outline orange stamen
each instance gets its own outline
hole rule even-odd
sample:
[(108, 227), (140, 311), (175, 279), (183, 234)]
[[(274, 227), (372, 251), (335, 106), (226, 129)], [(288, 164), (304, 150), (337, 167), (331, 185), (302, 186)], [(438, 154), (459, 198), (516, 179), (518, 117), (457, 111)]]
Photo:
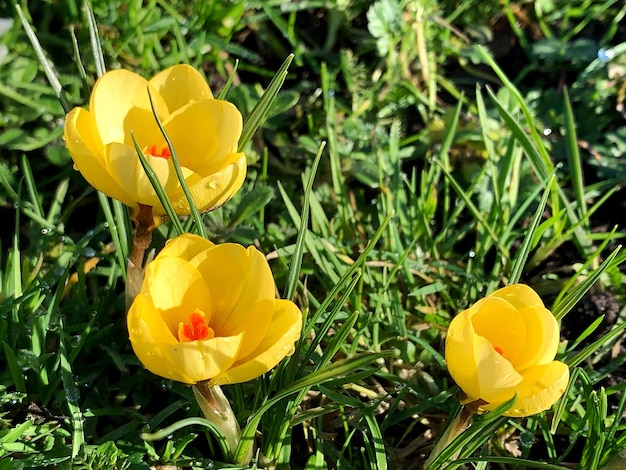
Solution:
[(214, 330), (206, 324), (203, 311), (197, 310), (189, 315), (189, 323), (180, 322), (178, 329), (178, 337), (180, 342), (184, 342), (210, 339), (215, 336)]
[(497, 346), (494, 346), (494, 348), (496, 351), (497, 352), (501, 355), (503, 355), (503, 349)]
[(167, 145), (164, 145), (158, 152), (156, 144), (150, 144), (152, 145), (145, 146), (142, 150), (145, 155), (151, 155), (149, 156), (159, 157), (167, 159), (171, 158), (171, 154)]

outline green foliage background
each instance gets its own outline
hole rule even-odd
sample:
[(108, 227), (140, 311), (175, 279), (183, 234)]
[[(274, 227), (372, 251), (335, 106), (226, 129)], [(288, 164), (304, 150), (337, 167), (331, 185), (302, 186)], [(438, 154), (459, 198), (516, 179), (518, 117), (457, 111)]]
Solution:
[[(248, 438), (257, 440), (262, 456), (249, 466), (288, 468), (420, 468), (448, 417), (458, 412), (457, 388), (448, 375), (443, 358), (443, 336), (451, 317), (487, 293), (510, 282), (526, 282), (540, 293), (564, 327), (559, 357), (573, 367), (570, 388), (553, 410), (527, 419), (506, 419), (494, 413), (482, 415), (450, 450), (461, 454), (447, 469), (471, 463), (474, 468), (618, 468), (626, 441), (622, 416), (626, 405), (622, 337), (626, 280), (620, 243), (624, 235), (625, 129), (623, 103), (626, 90), (626, 7), (614, 0), (540, 0), (533, 2), (404, 0), (200, 1), (164, 0), (22, 1), (0, 1), (0, 93), (0, 241), (2, 245), (0, 299), (0, 468), (148, 468), (159, 464), (203, 468), (226, 468), (216, 438), (201, 419), (190, 388), (151, 375), (140, 366), (130, 347), (125, 329), (124, 278), (132, 228), (124, 207), (97, 194), (74, 169), (61, 138), (65, 107), (84, 106), (100, 69), (128, 68), (148, 77), (171, 64), (188, 63), (203, 71), (216, 94), (233, 78), (226, 98), (238, 105), (246, 121), (286, 58), (294, 54), (284, 83), (260, 128), (244, 146), (250, 169), (243, 190), (224, 207), (202, 218), (210, 240), (254, 244), (268, 254), (280, 294), (296, 301), (308, 315), (304, 334), (293, 355), (272, 373), (253, 382), (224, 388)], [(48, 80), (27, 29), (31, 27), (62, 90)], [(175, 232), (165, 223), (154, 236), (156, 250)], [(16, 2), (25, 16), (26, 28), (19, 19)], [(198, 232), (192, 219), (185, 226)]]

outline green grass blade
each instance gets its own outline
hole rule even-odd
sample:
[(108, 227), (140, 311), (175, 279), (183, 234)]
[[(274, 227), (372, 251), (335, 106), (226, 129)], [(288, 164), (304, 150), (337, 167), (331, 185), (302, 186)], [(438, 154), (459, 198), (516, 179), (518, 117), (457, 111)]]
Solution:
[(552, 308), (553, 313), (557, 320), (561, 320), (574, 306), (588, 291), (599, 278), (602, 273), (608, 268), (621, 250), (621, 244), (611, 253), (599, 267), (595, 270), (582, 282), (575, 287), (570, 293), (566, 295), (557, 303), (554, 304)]
[(239, 66), (239, 59), (236, 59), (232, 70), (225, 84), (217, 98), (219, 100), (225, 100), (235, 77)]
[(97, 76), (100, 77), (106, 72), (106, 67), (103, 54), (97, 25), (94, 13), (90, 6), (89, 0), (85, 0), (83, 4), (83, 8), (87, 22), (89, 31), (90, 42), (96, 70)]
[(194, 221), (199, 234), (201, 236), (206, 239), (207, 235), (203, 220), (196, 206), (195, 201), (188, 187), (184, 176), (176, 153), (174, 147), (161, 122), (157, 114), (149, 88), (147, 88), (148, 95), (153, 116), (168, 146), (177, 177), (187, 200), (190, 208), (191, 215)]
[(556, 176), (553, 175), (547, 185), (530, 225), (527, 230), (524, 237), (525, 237), (514, 259), (509, 280), (510, 285), (519, 282), (524, 266), (529, 255), (534, 234), (542, 218), (551, 190), (552, 184)]
[(239, 142), (238, 151), (241, 152), (251, 139), (256, 131), (260, 126), (268, 112), (287, 76), (287, 70), (295, 55), (291, 54), (285, 60), (265, 91), (260, 99), (254, 107), (250, 114), (246, 119), (243, 126), (242, 133)]
[(20, 5), (16, 3), (15, 7), (21, 22), (36, 54), (44, 70), (44, 72), (49, 82), (56, 94), (63, 108), (66, 113), (70, 111), (72, 107), (66, 98), (59, 80), (52, 64), (46, 55), (34, 31)]
[(572, 107), (567, 88), (564, 88), (564, 95), (565, 133), (565, 141), (572, 184), (577, 204), (579, 218), (585, 220), (584, 225), (585, 232), (589, 232), (589, 221), (585, 217), (587, 211), (584, 184), (582, 164), (578, 148), (576, 129)]
[(312, 166), (308, 181), (305, 188), (303, 205), (300, 218), (300, 224), (293, 254), (287, 278), (287, 283), (284, 294), (284, 298), (292, 300), (295, 292), (301, 267), (304, 248), (305, 239), (308, 228), (310, 202), (313, 185), (317, 171), (326, 143), (322, 142), (320, 145)]
[(182, 235), (184, 232), (182, 225), (173, 207), (154, 170), (152, 169), (143, 152), (131, 131), (131, 134), (138, 157), (145, 172), (158, 197), (173, 225), (177, 235)]

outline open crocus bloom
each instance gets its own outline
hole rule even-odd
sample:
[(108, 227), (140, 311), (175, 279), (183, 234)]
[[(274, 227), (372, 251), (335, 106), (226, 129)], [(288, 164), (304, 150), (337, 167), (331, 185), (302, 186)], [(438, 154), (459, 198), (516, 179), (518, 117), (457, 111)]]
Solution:
[(526, 285), (514, 284), (498, 290), (477, 302), (468, 309), (461, 312), (452, 320), (447, 333), (445, 355), (450, 374), (467, 396), (466, 403), (478, 400), (488, 402), (480, 408), (488, 411), (511, 399), (517, 392), (517, 398), (512, 408), (504, 414), (511, 416), (526, 416), (538, 413), (551, 407), (563, 394), (569, 379), (569, 370), (566, 364), (554, 360), (559, 344), (559, 326), (551, 312), (545, 308), (543, 303), (535, 291)]
[(175, 172), (169, 149), (154, 117), (150, 102), (151, 97), (157, 115), (173, 145), (189, 189), (200, 212), (214, 209), (225, 203), (242, 185), (246, 171), (245, 155), (236, 151), (242, 128), (242, 116), (233, 104), (214, 99), (208, 84), (195, 69), (187, 65), (176, 65), (161, 72), (149, 81), (127, 70), (114, 70), (103, 75), (96, 83), (92, 91), (88, 110), (77, 107), (67, 114), (63, 137), (76, 167), (92, 186), (111, 197), (119, 200), (131, 208), (133, 219), (137, 216), (140, 204), (152, 207), (155, 219), (166, 214), (141, 164), (132, 139), (133, 135), (158, 178), (177, 214), (190, 214), (190, 208)]
[(142, 288), (130, 308), (127, 321), (131, 344), (140, 361), (152, 372), (163, 377), (189, 384), (210, 380), (209, 386), (236, 383), (251, 380), (268, 371), (293, 350), (300, 333), (302, 322), (301, 312), (293, 302), (275, 298), (274, 281), (265, 257), (253, 247), (245, 248), (241, 245), (230, 243), (216, 245), (196, 235), (185, 234), (170, 241), (154, 260), (147, 267)]

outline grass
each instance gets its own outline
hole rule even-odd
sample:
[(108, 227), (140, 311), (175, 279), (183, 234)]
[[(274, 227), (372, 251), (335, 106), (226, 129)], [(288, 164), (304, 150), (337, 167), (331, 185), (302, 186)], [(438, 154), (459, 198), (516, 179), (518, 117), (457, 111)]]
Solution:
[(199, 411), (190, 388), (152, 375), (134, 357), (125, 328), (124, 284), (133, 228), (124, 206), (95, 192), (74, 169), (61, 138), (65, 111), (86, 104), (91, 84), (106, 69), (127, 68), (149, 76), (175, 63), (188, 63), (203, 71), (215, 93), (235, 103), (244, 115), (245, 136), (239, 143), (250, 164), (244, 188), (220, 210), (158, 227), (152, 244), (157, 250), (179, 230), (205, 231), (210, 240), (254, 244), (268, 255), (278, 290), (307, 313), (303, 334), (294, 352), (271, 373), (252, 382), (224, 387), (248, 442), (256, 439), (263, 458), (254, 457), (251, 468), (350, 469), (420, 469), (448, 418), (459, 411), (458, 389), (448, 374), (443, 357), (443, 338), (451, 317), (486, 294), (515, 280), (534, 286), (563, 325), (559, 358), (570, 365), (572, 379), (564, 398), (548, 412), (524, 419), (505, 418), (497, 411), (480, 415), (446, 452), (459, 457), (446, 468), (619, 468), (620, 452), (626, 447), (623, 330), (625, 289), (623, 203), (619, 190), (626, 180), (623, 110), (626, 31), (621, 23), (626, 8), (615, 1), (538, 2), (533, 4), (473, 0), (414, 2), (249, 1), (213, 2), (93, 0), (90, 5), (72, 1), (0, 3), (0, 15), (15, 21), (0, 39), (7, 47), (0, 60), (0, 210), (1, 271), (0, 288), (0, 469), (31, 468), (141, 469), (159, 465), (199, 468), (228, 468), (219, 440)]

